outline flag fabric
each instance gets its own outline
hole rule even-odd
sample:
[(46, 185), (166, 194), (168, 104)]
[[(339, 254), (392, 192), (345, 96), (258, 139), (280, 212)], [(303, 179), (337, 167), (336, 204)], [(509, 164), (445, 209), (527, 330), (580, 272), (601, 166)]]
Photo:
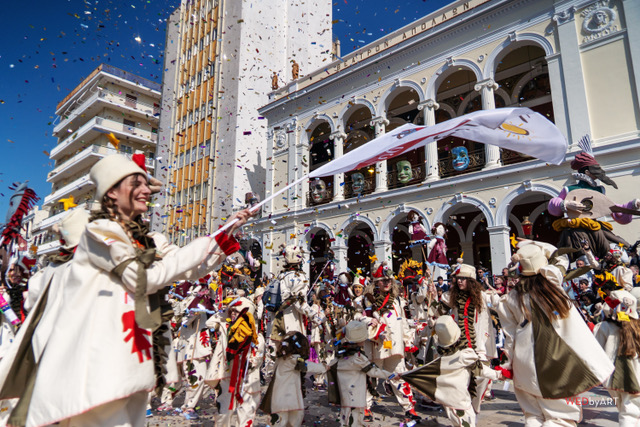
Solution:
[(567, 140), (553, 123), (541, 115), (527, 108), (501, 108), (490, 110), (482, 110), (471, 113), (431, 126), (421, 126), (406, 124), (369, 142), (349, 152), (312, 172), (310, 178), (333, 175), (361, 168), (385, 160), (389, 159), (449, 136), (496, 146), (531, 156), (552, 164), (560, 164), (564, 159), (568, 146)]

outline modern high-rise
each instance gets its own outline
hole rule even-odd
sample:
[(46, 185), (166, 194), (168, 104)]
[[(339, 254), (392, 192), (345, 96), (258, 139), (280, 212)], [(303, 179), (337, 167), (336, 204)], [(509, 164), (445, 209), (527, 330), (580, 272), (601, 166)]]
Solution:
[(70, 196), (78, 207), (89, 209), (94, 200), (95, 188), (89, 177), (90, 168), (99, 160), (107, 155), (118, 153), (130, 156), (135, 153), (143, 153), (147, 158), (146, 166), (149, 172), (153, 173), (160, 109), (160, 85), (109, 65), (102, 64), (93, 71), (57, 105), (56, 111), (59, 121), (52, 132), (59, 142), (50, 152), (50, 158), (55, 164), (54, 168), (48, 175), (47, 180), (52, 186), (51, 193), (44, 198), (43, 209), (49, 211), (49, 217), (37, 224), (34, 232), (37, 236), (34, 243), (38, 248), (38, 255), (48, 254), (56, 250), (59, 245), (57, 237), (50, 228), (64, 216), (65, 208), (64, 201), (70, 202)]
[(157, 202), (153, 223), (155, 229), (166, 233), (176, 242), (185, 243), (196, 236), (209, 232), (235, 210), (245, 205), (245, 193), (253, 192), (263, 199), (267, 161), (267, 123), (256, 110), (268, 102), (268, 95), (274, 88), (288, 86), (295, 90), (297, 79), (331, 61), (332, 47), (331, 25), (332, 5), (330, 0), (313, 0), (302, 2), (291, 0), (268, 0), (250, 2), (215, 0), (184, 0), (168, 20), (163, 81), (162, 104), (156, 177), (166, 182), (166, 191)]

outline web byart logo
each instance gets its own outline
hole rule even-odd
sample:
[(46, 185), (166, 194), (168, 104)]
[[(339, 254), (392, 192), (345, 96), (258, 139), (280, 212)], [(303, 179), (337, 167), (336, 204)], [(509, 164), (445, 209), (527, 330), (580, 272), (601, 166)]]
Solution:
[(606, 397), (576, 397), (572, 398), (565, 398), (566, 403), (569, 404), (580, 406), (602, 407), (605, 406), (616, 406), (618, 398)]

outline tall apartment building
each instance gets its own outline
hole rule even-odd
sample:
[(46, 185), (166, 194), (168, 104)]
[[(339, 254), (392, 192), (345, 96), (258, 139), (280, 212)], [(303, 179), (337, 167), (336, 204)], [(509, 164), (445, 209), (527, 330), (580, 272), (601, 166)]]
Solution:
[(245, 193), (252, 192), (263, 198), (266, 173), (267, 123), (256, 110), (268, 102), (268, 94), (277, 86), (294, 85), (297, 78), (330, 62), (332, 46), (331, 25), (332, 5), (330, 0), (314, 0), (303, 2), (292, 0), (266, 0), (249, 2), (217, 0), (184, 0), (168, 21), (163, 84), (162, 111), (159, 136), (157, 177), (167, 183), (167, 192), (157, 202), (158, 208), (154, 217), (154, 229), (165, 232), (178, 243), (185, 243), (194, 237), (208, 232), (234, 210), (245, 205)]
[[(160, 85), (109, 65), (102, 64), (91, 73), (57, 105), (56, 112), (60, 122), (54, 128), (53, 135), (58, 138), (58, 143), (50, 153), (50, 159), (56, 163), (46, 180), (52, 184), (51, 193), (44, 198), (43, 209), (49, 211), (49, 217), (39, 223), (33, 231), (36, 236), (34, 243), (38, 248), (38, 255), (54, 252), (60, 244), (50, 228), (64, 216), (64, 200), (68, 200), (71, 195), (78, 207), (88, 209), (94, 200), (95, 188), (89, 177), (90, 168), (99, 160), (107, 155), (118, 153), (128, 155), (141, 152), (147, 156), (147, 169), (153, 173), (160, 109)], [(116, 147), (107, 137), (112, 133), (119, 141)]]

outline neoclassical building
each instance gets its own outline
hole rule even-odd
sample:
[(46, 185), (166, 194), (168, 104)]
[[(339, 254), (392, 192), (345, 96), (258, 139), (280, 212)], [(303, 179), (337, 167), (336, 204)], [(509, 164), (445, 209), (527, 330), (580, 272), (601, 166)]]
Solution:
[[(267, 204), (249, 234), (264, 248), (265, 271), (278, 271), (278, 247), (283, 244), (300, 243), (310, 254), (309, 268), (316, 274), (323, 265), (328, 248), (336, 254), (338, 270), (370, 269), (374, 260), (386, 260), (397, 268), (405, 257), (422, 258), (421, 248), (410, 248), (407, 213), (415, 209), (427, 230), (440, 221), (447, 229), (448, 258), (452, 263), (462, 253), (466, 263), (487, 265), (496, 273), (506, 266), (511, 253), (510, 237), (530, 236), (556, 244), (557, 236), (550, 225), (556, 218), (547, 213), (547, 202), (573, 181), (569, 162), (579, 150), (575, 142), (585, 134), (591, 135), (596, 159), (620, 188), (607, 188), (607, 196), (619, 203), (639, 196), (640, 152), (638, 90), (640, 86), (640, 26), (627, 24), (640, 21), (640, 2), (634, 0), (588, 1), (528, 0), (459, 0), (271, 93), (270, 102), (259, 111), (268, 121), (266, 197), (332, 160), (405, 123), (432, 125), (479, 109), (519, 106), (529, 107), (553, 121), (570, 142), (564, 164), (556, 166), (497, 147), (451, 137), (363, 169), (303, 182)], [(639, 221), (624, 226), (616, 225), (614, 230), (632, 243), (640, 237)]]

